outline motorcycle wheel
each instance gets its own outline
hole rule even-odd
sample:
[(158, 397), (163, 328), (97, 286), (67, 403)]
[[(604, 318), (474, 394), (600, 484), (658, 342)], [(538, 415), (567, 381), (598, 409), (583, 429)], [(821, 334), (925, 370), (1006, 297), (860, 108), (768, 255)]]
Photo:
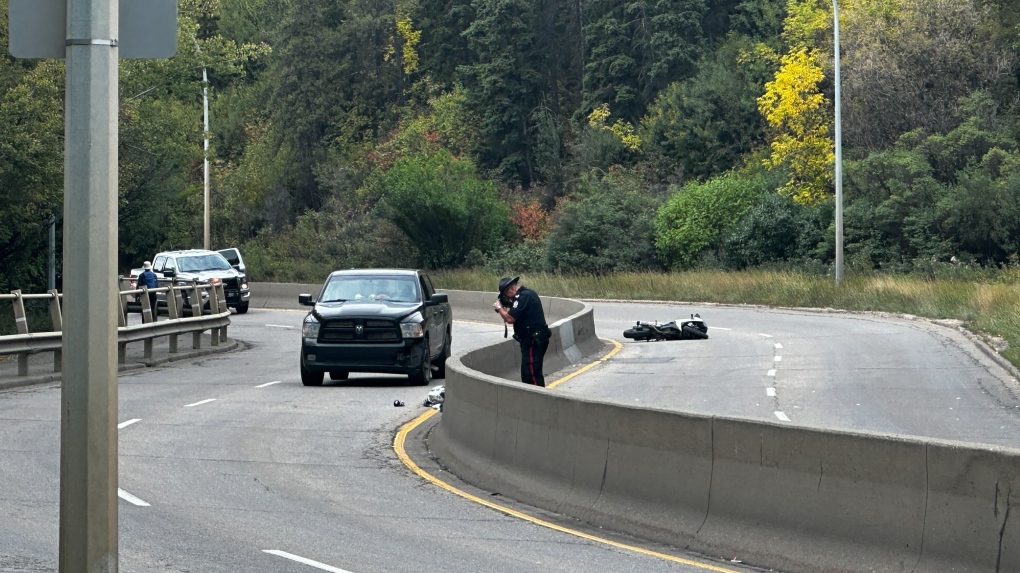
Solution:
[(632, 328), (624, 331), (624, 337), (629, 339), (640, 340), (648, 339), (650, 335), (650, 331), (646, 329), (640, 329)]

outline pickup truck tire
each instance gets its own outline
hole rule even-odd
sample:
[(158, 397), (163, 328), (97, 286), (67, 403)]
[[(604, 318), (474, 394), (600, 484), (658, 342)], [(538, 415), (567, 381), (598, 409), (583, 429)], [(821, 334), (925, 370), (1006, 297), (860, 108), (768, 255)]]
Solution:
[(329, 374), (330, 380), (337, 381), (347, 380), (350, 374), (346, 371), (330, 371)]
[(422, 353), (422, 362), (418, 369), (409, 376), (409, 383), (413, 385), (423, 386), (429, 384), (432, 378), (431, 363), (429, 353), (429, 341), (426, 336), (423, 341), (424, 349)]
[(301, 379), (304, 386), (320, 386), (323, 384), (324, 376), (324, 372), (312, 372), (305, 369), (302, 362), (300, 369)]
[(452, 345), (452, 337), (448, 334), (440, 357), (433, 362), (433, 365), (437, 368), (433, 373), (432, 378), (446, 379), (446, 362), (453, 352), (451, 351)]
[(245, 303), (237, 306), (236, 309), (237, 314), (244, 314), (248, 312), (249, 308), (249, 303)]

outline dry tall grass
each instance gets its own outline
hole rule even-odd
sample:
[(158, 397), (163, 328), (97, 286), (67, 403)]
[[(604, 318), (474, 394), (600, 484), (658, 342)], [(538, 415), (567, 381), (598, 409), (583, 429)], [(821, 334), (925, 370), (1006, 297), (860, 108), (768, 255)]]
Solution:
[[(1020, 272), (1009, 270), (977, 280), (953, 279), (926, 279), (909, 276), (880, 275), (850, 276), (838, 287), (831, 278), (791, 272), (750, 271), (746, 272), (701, 271), (678, 273), (627, 273), (599, 276), (568, 276), (552, 274), (535, 274), (522, 277), (522, 281), (544, 295), (583, 298), (641, 300), (659, 300), (841, 309), (853, 311), (882, 311), (915, 315), (936, 319), (960, 319), (972, 332), (1004, 338), (1010, 347), (1001, 354), (1020, 367)], [(479, 271), (437, 271), (433, 276), (438, 288), (495, 291), (499, 276)]]

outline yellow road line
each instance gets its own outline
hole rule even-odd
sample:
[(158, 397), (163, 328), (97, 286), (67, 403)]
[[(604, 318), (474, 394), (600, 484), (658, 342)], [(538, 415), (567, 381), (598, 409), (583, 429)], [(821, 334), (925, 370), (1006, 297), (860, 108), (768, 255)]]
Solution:
[(546, 388), (554, 388), (558, 385), (579, 375), (587, 371), (613, 357), (623, 348), (621, 343), (612, 339), (606, 339), (614, 345), (614, 349), (609, 352), (603, 357), (597, 361), (589, 364), (582, 368), (572, 373), (562, 377), (548, 384)]
[[(435, 477), (418, 466), (407, 454), (404, 445), (408, 434), (436, 414), (436, 410), (431, 409), (401, 427), (394, 440), (394, 449), (400, 460), (412, 471), (427, 481), (449, 492), (471, 501), (540, 526), (595, 542), (665, 560), (719, 573), (742, 573), (735, 570), (695, 561), (618, 542), (579, 531), (537, 518), (465, 492)], [(602, 358), (573, 373), (556, 380), (546, 387), (551, 388), (586, 371), (610, 358), (622, 349), (622, 345), (617, 341), (609, 339), (616, 347)]]

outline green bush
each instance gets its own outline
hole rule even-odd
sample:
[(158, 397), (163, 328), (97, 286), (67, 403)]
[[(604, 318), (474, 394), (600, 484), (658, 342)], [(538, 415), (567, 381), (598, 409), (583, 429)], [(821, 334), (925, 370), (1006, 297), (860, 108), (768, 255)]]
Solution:
[(545, 249), (542, 243), (526, 240), (513, 242), (502, 245), (490, 253), (483, 253), (478, 250), (473, 250), (465, 263), (466, 266), (501, 275), (541, 272), (545, 270)]
[(500, 201), (494, 184), (479, 177), (472, 162), (453, 158), (449, 152), (441, 150), (431, 155), (422, 155), (397, 159), (391, 168), (378, 176), (378, 180), (371, 183), (381, 188), (380, 214), (405, 233), (419, 251), (423, 264), (431, 269), (463, 264), (469, 252), (476, 248), (483, 252), (490, 251), (513, 234), (508, 207)]
[(737, 222), (755, 203), (759, 198), (777, 189), (776, 178), (766, 173), (744, 174), (732, 171), (703, 183), (692, 182), (675, 191), (668, 201), (659, 209), (654, 221), (655, 229), (655, 244), (661, 261), (667, 268), (676, 270), (694, 266), (703, 250), (716, 246), (723, 231)]
[(821, 224), (818, 217), (820, 209), (796, 203), (791, 197), (774, 193), (765, 193), (742, 220), (724, 234), (722, 249), (726, 261), (734, 268), (741, 269), (760, 266), (769, 263), (799, 260), (811, 257), (821, 239), (825, 226)]
[(653, 245), (654, 229), (652, 221), (658, 201), (644, 192), (639, 177), (621, 170), (615, 170), (604, 176), (591, 172), (584, 176), (579, 184), (576, 196), (562, 205), (550, 234), (546, 239), (546, 260), (550, 269), (565, 273), (597, 274), (643, 270), (657, 267)]

